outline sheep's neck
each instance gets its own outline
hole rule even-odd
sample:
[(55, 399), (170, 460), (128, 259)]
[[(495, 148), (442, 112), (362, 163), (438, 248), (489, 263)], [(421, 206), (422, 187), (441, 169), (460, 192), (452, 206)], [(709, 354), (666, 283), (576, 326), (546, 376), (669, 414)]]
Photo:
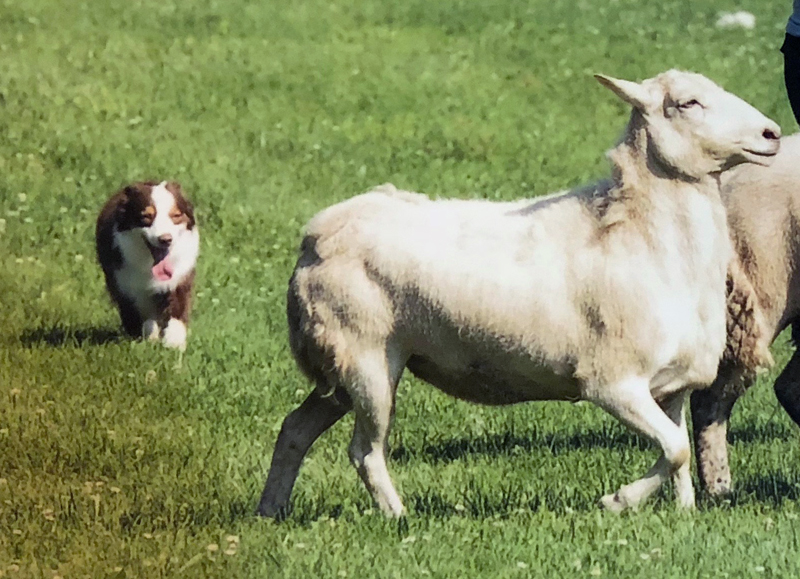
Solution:
[(660, 195), (664, 188), (682, 188), (689, 184), (694, 190), (719, 198), (720, 189), (719, 174), (715, 173), (698, 178), (683, 173), (661, 160), (651, 146), (646, 127), (646, 123), (641, 114), (634, 112), (621, 142), (609, 152), (608, 157), (612, 166), (612, 177), (619, 196), (623, 198), (641, 198), (646, 196), (649, 191), (657, 187)]
[(678, 173), (674, 168), (665, 165), (651, 149), (644, 119), (635, 112), (620, 143), (607, 154), (612, 166), (612, 180), (609, 188), (597, 192), (591, 201), (591, 206), (602, 229), (607, 231), (623, 224), (639, 229), (645, 237), (650, 238), (653, 230), (648, 224), (657, 223), (662, 219), (665, 202), (669, 212), (673, 212), (687, 194), (707, 195), (721, 206), (719, 174), (707, 175), (699, 179)]

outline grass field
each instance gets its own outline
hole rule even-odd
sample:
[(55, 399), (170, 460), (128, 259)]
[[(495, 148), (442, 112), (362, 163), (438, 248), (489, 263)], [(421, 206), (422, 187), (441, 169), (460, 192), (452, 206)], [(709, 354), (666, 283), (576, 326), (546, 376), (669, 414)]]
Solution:
[[(770, 392), (771, 373), (739, 403), (730, 432), (736, 492), (728, 502), (701, 501), (696, 514), (676, 512), (668, 488), (639, 512), (618, 516), (599, 511), (596, 499), (649, 468), (656, 450), (589, 405), (532, 404), (498, 410), (460, 403), (406, 377), (400, 387), (390, 469), (410, 511), (405, 521), (387, 521), (375, 512), (345, 453), (353, 418), (345, 419), (315, 445), (297, 481), (292, 517), (280, 524), (254, 516), (281, 420), (310, 390), (291, 359), (285, 337), (284, 294), (303, 223), (319, 209), (384, 181), (434, 195), (500, 199), (539, 195), (605, 175), (604, 154), (623, 128), (628, 111), (590, 77), (594, 71), (638, 80), (674, 66), (703, 72), (780, 122), (787, 133), (795, 129), (782, 87), (780, 45), (790, 2), (686, 0), (672, 2), (508, 0), (458, 0), (242, 2), (238, 0), (139, 0), (96, 2), (65, 0), (0, 0), (0, 577), (48, 578), (254, 577), (797, 577), (800, 573), (800, 436)], [(133, 179), (170, 177), (182, 182), (196, 203), (203, 234), (196, 303), (188, 350), (182, 360), (159, 346), (122, 340), (93, 255), (93, 223), (100, 205), (118, 186)], [(719, 11), (742, 8), (756, 14), (753, 31), (714, 29)], [(790, 348), (783, 341), (774, 348), (780, 367)]]

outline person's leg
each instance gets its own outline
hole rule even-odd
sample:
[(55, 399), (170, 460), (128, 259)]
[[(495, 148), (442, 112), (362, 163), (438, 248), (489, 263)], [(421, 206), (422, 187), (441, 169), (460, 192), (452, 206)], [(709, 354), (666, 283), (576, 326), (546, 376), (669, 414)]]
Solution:
[(784, 56), (784, 78), (789, 101), (796, 120), (800, 125), (800, 38), (789, 34), (786, 34), (781, 50)]

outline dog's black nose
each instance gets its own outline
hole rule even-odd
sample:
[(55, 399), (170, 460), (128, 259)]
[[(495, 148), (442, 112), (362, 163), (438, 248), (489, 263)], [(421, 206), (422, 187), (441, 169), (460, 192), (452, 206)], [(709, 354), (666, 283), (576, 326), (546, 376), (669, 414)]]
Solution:
[(171, 244), (173, 238), (171, 234), (167, 233), (160, 235), (158, 238), (159, 243), (164, 246)]

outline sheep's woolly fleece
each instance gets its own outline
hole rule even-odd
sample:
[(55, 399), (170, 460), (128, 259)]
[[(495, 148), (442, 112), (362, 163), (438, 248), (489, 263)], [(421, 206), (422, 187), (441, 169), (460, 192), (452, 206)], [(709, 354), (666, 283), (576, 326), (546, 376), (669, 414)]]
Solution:
[(739, 383), (731, 386), (737, 389), (744, 389), (746, 383), (752, 380), (759, 369), (770, 367), (774, 362), (769, 349), (770, 337), (765, 330), (756, 293), (750, 281), (742, 271), (738, 262), (734, 261), (729, 268), (727, 279), (727, 340), (723, 358), (724, 363), (734, 365), (742, 369)]

